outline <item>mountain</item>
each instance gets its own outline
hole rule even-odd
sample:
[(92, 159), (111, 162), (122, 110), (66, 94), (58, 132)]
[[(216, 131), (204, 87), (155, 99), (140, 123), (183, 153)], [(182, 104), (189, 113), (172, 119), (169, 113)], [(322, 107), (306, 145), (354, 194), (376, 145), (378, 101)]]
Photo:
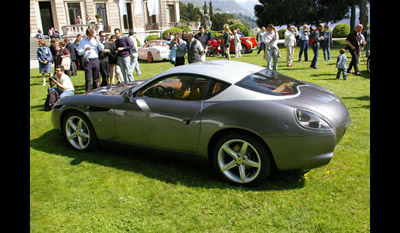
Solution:
[(247, 1), (239, 0), (188, 0), (180, 0), (180, 2), (187, 4), (187, 3), (191, 3), (196, 6), (198, 6), (202, 9), (203, 6), (205, 1), (207, 3), (207, 7), (209, 6), (209, 2), (211, 1), (213, 6), (214, 10), (219, 9), (223, 12), (228, 13), (234, 13), (241, 14), (249, 16), (254, 17), (254, 10), (249, 10), (251, 7), (246, 6), (251, 4), (247, 4), (247, 2), (259, 2), (254, 0)]
[(254, 11), (254, 7), (256, 4), (260, 4), (258, 0), (235, 0), (240, 6), (246, 10), (251, 13), (249, 16), (254, 17), (255, 17)]

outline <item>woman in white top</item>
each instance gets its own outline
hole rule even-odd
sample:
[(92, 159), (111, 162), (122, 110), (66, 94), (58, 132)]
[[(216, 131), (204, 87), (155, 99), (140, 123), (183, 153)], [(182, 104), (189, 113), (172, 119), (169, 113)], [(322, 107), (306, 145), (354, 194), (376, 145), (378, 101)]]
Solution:
[(298, 34), (297, 28), (289, 24), (287, 29), (284, 34), (285, 38), (285, 45), (287, 48), (287, 58), (286, 56), (287, 62), (287, 66), (291, 67), (293, 62), (294, 49), (296, 45), (296, 37)]
[(273, 70), (277, 71), (278, 62), (279, 50), (277, 43), (279, 39), (279, 36), (274, 27), (271, 23), (267, 27), (267, 33), (265, 34), (266, 42), (266, 48), (265, 48), (268, 53), (267, 52), (264, 54), (268, 54), (267, 63), (268, 64), (267, 69), (271, 69), (271, 64), (272, 58), (274, 63), (273, 68)]
[(235, 50), (236, 58), (242, 57), (241, 56), (241, 51), (242, 47), (241, 45), (240, 36), (237, 32), (237, 30), (234, 30), (233, 32), (234, 36)]

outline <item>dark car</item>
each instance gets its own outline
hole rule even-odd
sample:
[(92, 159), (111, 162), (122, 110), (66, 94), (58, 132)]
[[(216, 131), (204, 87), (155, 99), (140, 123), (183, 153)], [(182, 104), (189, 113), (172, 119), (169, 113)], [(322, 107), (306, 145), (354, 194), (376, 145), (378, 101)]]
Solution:
[(339, 97), (329, 90), (308, 82), (300, 81), (263, 67), (241, 62), (217, 60), (197, 63), (171, 68), (147, 80), (138, 80), (125, 85), (98, 88), (88, 93), (62, 98), (55, 105), (52, 112), (52, 120), (54, 127), (62, 132), (67, 143), (76, 150), (83, 151), (94, 148), (97, 142), (106, 141), (113, 141), (199, 154), (208, 158), (216, 171), (222, 178), (231, 183), (249, 185), (259, 183), (268, 177), (272, 169), (285, 170), (304, 170), (326, 165), (333, 156), (335, 147), (339, 143), (351, 121), (348, 110)]

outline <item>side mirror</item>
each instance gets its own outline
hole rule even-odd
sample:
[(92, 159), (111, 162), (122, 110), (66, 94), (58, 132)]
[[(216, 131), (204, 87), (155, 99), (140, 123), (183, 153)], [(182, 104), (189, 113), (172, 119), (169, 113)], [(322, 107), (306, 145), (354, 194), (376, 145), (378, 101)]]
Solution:
[(132, 91), (130, 90), (127, 91), (123, 94), (124, 102), (130, 102), (131, 100), (132, 95)]

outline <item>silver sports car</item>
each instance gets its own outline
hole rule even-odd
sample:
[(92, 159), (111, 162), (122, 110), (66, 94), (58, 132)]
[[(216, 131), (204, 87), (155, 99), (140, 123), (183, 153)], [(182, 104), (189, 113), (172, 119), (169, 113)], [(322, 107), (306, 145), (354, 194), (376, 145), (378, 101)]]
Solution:
[(314, 84), (297, 80), (262, 67), (246, 63), (231, 61), (210, 61), (171, 68), (148, 80), (135, 81), (125, 85), (98, 88), (89, 93), (64, 98), (58, 101), (52, 110), (52, 120), (54, 127), (60, 130), (69, 144), (79, 152), (94, 148), (97, 142), (108, 140), (139, 145), (183, 151), (207, 156), (215, 170), (223, 179), (234, 184), (253, 185), (267, 178), (272, 168), (280, 170), (306, 170), (325, 165), (331, 160), (335, 147), (342, 138), (351, 121), (348, 110), (339, 97), (332, 92)]

